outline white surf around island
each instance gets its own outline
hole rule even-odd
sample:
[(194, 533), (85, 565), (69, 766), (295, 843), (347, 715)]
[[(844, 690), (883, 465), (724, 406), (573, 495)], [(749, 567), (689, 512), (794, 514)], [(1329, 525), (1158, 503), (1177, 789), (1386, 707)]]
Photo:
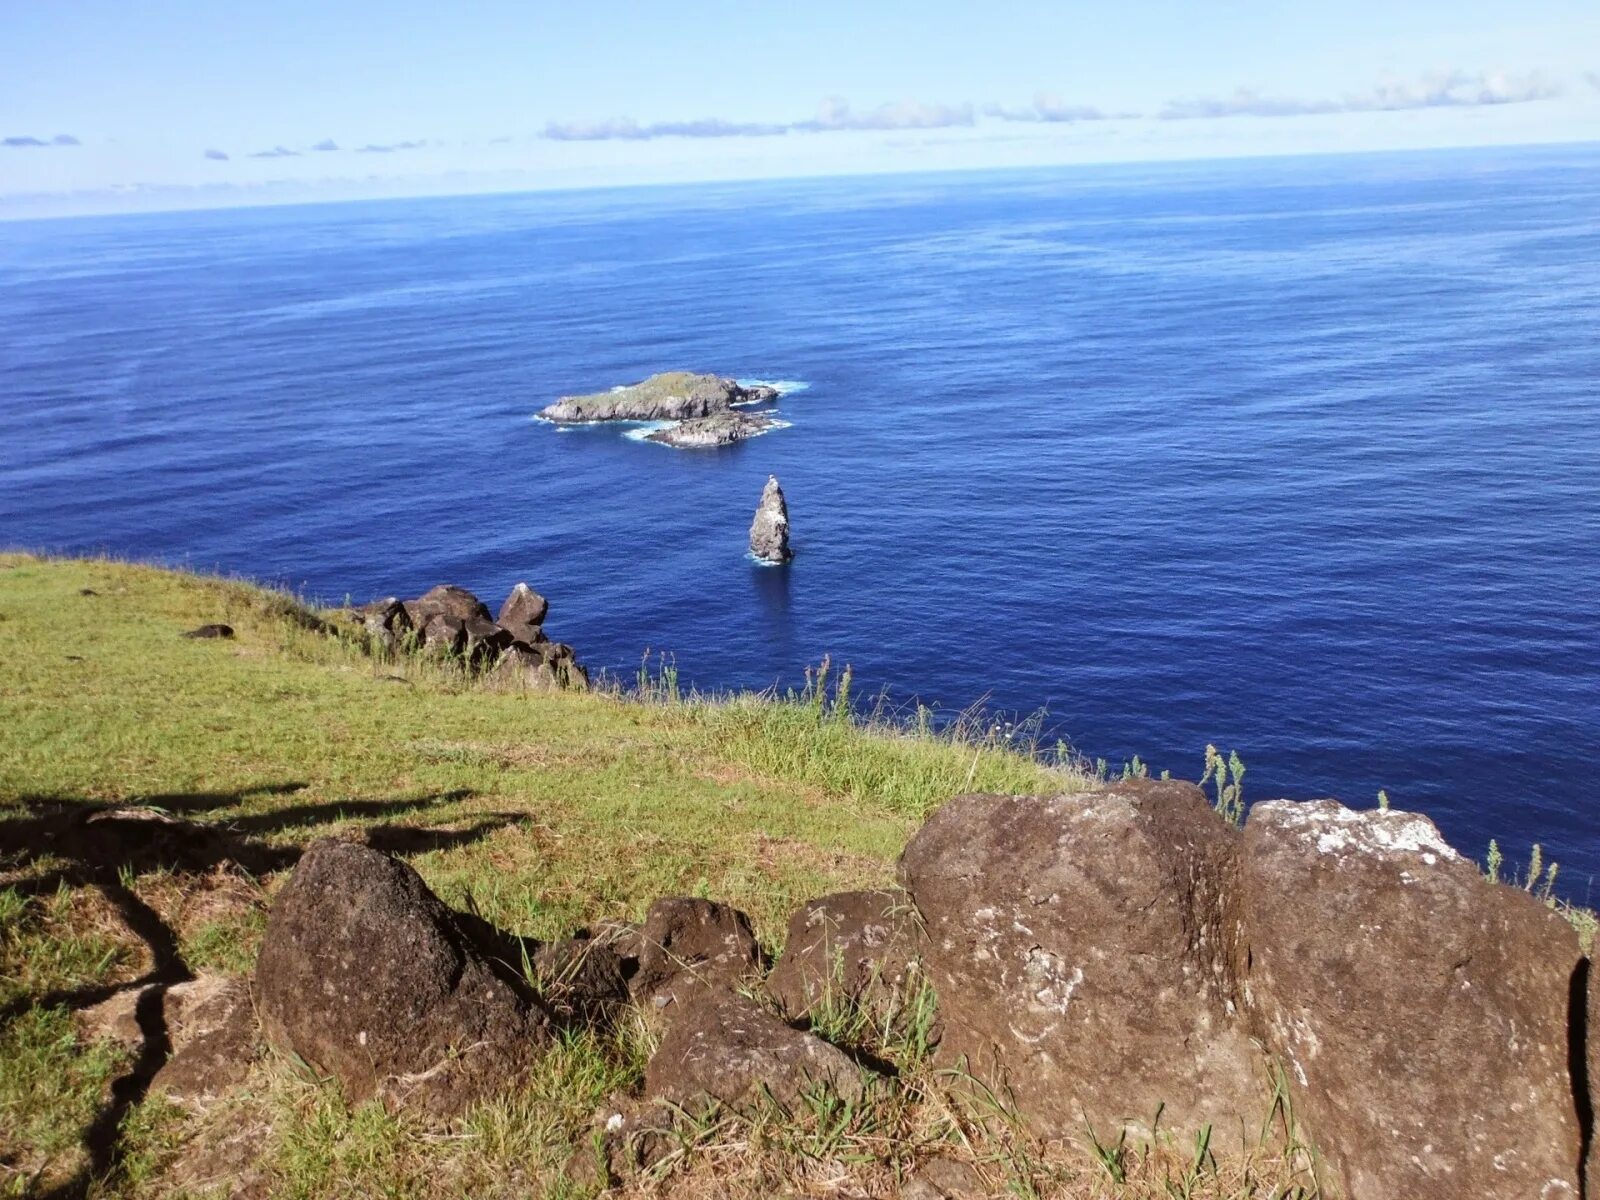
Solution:
[(791, 566), (793, 562), (778, 562), (763, 558), (751, 551), (746, 549), (744, 556), (747, 561), (756, 566), (763, 568), (777, 569)]
[[(535, 412), (532, 419), (541, 423), (555, 426), (558, 433), (571, 433), (604, 427), (621, 431), (621, 436), (627, 440), (677, 450), (697, 450), (723, 448), (702, 446), (678, 446), (651, 438), (652, 434), (679, 426), (684, 422), (669, 420), (625, 420), (609, 419), (590, 421), (557, 421)], [(743, 387), (768, 387), (777, 392), (780, 398), (810, 390), (810, 382), (802, 380), (774, 380), (754, 378), (739, 378), (735, 381)], [(743, 442), (775, 431), (792, 427), (793, 422), (784, 418), (774, 407), (761, 414), (769, 421), (767, 427), (738, 439)], [(732, 409), (758, 408), (774, 401), (754, 400), (730, 405)], [(613, 393), (627, 391), (629, 385), (617, 385), (608, 390)]]

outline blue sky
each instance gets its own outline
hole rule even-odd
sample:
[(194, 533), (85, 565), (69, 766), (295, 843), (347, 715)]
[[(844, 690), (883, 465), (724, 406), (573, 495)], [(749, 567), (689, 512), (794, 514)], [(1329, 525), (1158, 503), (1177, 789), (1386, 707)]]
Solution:
[(1016, 0), (778, 4), (643, 0), (615, 4), (290, 0), (253, 6), (164, 0), (0, 0), (0, 213), (199, 206), (338, 196), (422, 194), (733, 178), (1579, 140), (1600, 138), (1600, 5), (1591, 0), (1390, 0), (1334, 6), (1258, 0), (1211, 4), (1126, 0), (1120, 4), (1027, 3)]

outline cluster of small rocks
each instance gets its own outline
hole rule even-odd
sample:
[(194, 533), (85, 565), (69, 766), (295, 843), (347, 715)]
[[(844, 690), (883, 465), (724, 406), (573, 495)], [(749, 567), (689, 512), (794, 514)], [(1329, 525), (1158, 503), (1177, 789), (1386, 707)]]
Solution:
[[(1597, 998), (1573, 929), (1531, 894), (1486, 882), (1420, 815), (1354, 811), (1332, 802), (1258, 804), (1243, 831), (1219, 819), (1193, 784), (1138, 781), (1083, 795), (958, 797), (934, 815), (903, 852), (898, 887), (820, 897), (794, 913), (781, 959), (770, 970), (745, 914), (706, 899), (661, 898), (638, 926), (614, 921), (546, 945), (518, 938), (441, 904), (409, 866), (358, 844), (314, 843), (274, 902), (255, 975), (254, 1003), (270, 1040), (336, 1077), (354, 1100), (373, 1096), (445, 1119), (536, 1067), (564, 1027), (604, 1025), (632, 1007), (663, 1026), (640, 1090), (605, 1106), (569, 1169), (602, 1184), (667, 1152), (674, 1115), (718, 1104), (742, 1111), (775, 1103), (790, 1111), (819, 1087), (850, 1101), (893, 1083), (822, 1037), (810, 1023), (825, 997), (867, 1006), (881, 1023), (905, 1020), (907, 997), (937, 995), (936, 1064), (960, 1068), (1012, 1100), (1020, 1117), (1048, 1140), (1175, 1132), (1259, 1130), (1276, 1089), (1287, 1087), (1296, 1118), (1324, 1158), (1326, 1182), (1354, 1200), (1579, 1196), (1593, 1113), (1588, 1090), (1597, 1048), (1587, 1029)], [(952, 1194), (928, 1180), (925, 1195)]]
[(370, 603), (352, 614), (361, 623), (374, 646), (387, 653), (414, 649), (457, 659), (479, 673), (491, 685), (547, 690), (558, 688), (586, 689), (589, 681), (571, 646), (551, 641), (542, 628), (549, 609), (547, 600), (524, 582), (518, 582), (493, 619), (487, 606), (473, 593), (451, 584), (440, 584), (416, 599), (406, 600), (390, 597)]

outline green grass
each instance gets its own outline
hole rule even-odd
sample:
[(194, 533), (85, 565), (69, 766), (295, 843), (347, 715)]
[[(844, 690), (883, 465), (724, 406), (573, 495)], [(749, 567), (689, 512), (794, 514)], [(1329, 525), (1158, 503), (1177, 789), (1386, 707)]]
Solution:
[[(0, 1003), (19, 1001), (26, 1016), (5, 1024), (6, 1140), (0, 1175), (13, 1192), (68, 1179), (84, 1165), (74, 1147), (103, 1104), (120, 1050), (84, 1043), (63, 1009), (27, 1008), (29, 1001), (132, 980), (173, 947), (187, 969), (247, 973), (281, 869), (252, 875), (219, 862), (244, 847), (294, 849), (318, 837), (368, 829), (376, 844), (404, 854), (446, 900), (527, 936), (554, 937), (601, 917), (638, 917), (661, 894), (715, 895), (750, 912), (769, 947), (798, 903), (833, 889), (886, 884), (905, 838), (931, 808), (960, 790), (1054, 791), (1086, 785), (1080, 772), (1032, 762), (969, 726), (948, 739), (847, 718), (836, 689), (793, 699), (623, 697), (614, 687), (585, 694), (503, 694), (476, 690), (450, 664), (372, 659), (353, 636), (319, 632), (290, 597), (246, 584), (110, 561), (0, 555)], [(446, 1177), (461, 1195), (513, 1158), (546, 1183), (604, 1093), (635, 1072), (637, 1055), (581, 1044), (564, 1049), (538, 1090), (477, 1113), (466, 1142), (444, 1144), (376, 1110), (347, 1111), (334, 1092), (273, 1059), (230, 1120), (258, 1123), (275, 1194), (421, 1194)], [(210, 858), (108, 863), (92, 880), (47, 825), (103, 804), (149, 807), (219, 832)], [(119, 1175), (98, 1186), (109, 1194), (174, 1194), (205, 1185), (189, 1177), (222, 1127), (165, 1112), (150, 1100), (123, 1117)], [(181, 631), (216, 620), (235, 627), (235, 641), (183, 640)], [(159, 924), (158, 945), (136, 934), (129, 917)]]
[[(652, 899), (673, 894), (711, 895), (746, 910), (770, 950), (799, 903), (832, 890), (886, 885), (904, 841), (932, 809), (961, 791), (1044, 793), (1093, 787), (1110, 771), (1020, 753), (1013, 731), (969, 717), (940, 734), (921, 708), (902, 721), (858, 713), (848, 702), (849, 672), (821, 670), (798, 695), (684, 696), (669, 658), (645, 664), (635, 688), (599, 687), (587, 694), (510, 694), (478, 690), (449, 662), (373, 659), (337, 613), (323, 631), (291, 597), (245, 584), (109, 561), (0, 555), (0, 1058), (0, 1197), (41, 1194), (76, 1181), (70, 1193), (100, 1197), (225, 1196), (246, 1181), (264, 1196), (585, 1196), (561, 1171), (599, 1105), (638, 1082), (656, 1034), (645, 1021), (565, 1039), (530, 1079), (441, 1133), (371, 1104), (354, 1107), (299, 1063), (268, 1053), (234, 1095), (199, 1116), (152, 1098), (108, 1110), (112, 1086), (133, 1056), (110, 1040), (92, 1041), (72, 1009), (165, 963), (244, 976), (254, 962), (270, 900), (296, 850), (318, 837), (356, 833), (410, 861), (445, 901), (525, 936), (552, 938), (604, 917), (640, 918)], [(929, 996), (918, 991), (898, 1020), (831, 998), (816, 1023), (838, 1042), (899, 1072), (870, 1102), (846, 1107), (822, 1096), (804, 1113), (709, 1114), (683, 1127), (668, 1159), (625, 1188), (625, 1195), (888, 1195), (930, 1155), (969, 1163), (997, 1194), (1065, 1199), (1308, 1197), (1318, 1194), (1284, 1094), (1264, 1097), (1261, 1137), (1218, 1143), (1039, 1145), (1001, 1101), (928, 1061)], [(103, 805), (140, 806), (205, 826), (206, 845), (90, 863), (73, 816)], [(1227, 819), (1243, 818), (1243, 762), (1208, 749), (1205, 774)], [(115, 1113), (113, 1171), (95, 1179), (83, 1140), (109, 1110)], [(236, 641), (185, 641), (180, 632), (214, 620), (234, 626)], [(1554, 870), (1530, 867), (1525, 884), (1549, 898)], [(1561, 906), (1587, 939), (1593, 943), (1594, 914)]]

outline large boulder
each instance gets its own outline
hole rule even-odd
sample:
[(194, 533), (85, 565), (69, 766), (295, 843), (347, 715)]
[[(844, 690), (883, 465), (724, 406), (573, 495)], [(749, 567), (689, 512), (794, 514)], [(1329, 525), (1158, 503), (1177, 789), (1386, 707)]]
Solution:
[(644, 1098), (691, 1108), (718, 1102), (736, 1109), (758, 1106), (768, 1098), (785, 1110), (794, 1113), (812, 1090), (828, 1089), (847, 1101), (859, 1098), (871, 1076), (840, 1050), (814, 1035), (793, 1029), (748, 998), (731, 992), (709, 992), (688, 1005), (670, 1022), (658, 1048), (646, 1067)]
[(516, 642), (485, 676), (485, 682), (492, 687), (513, 690), (552, 691), (561, 688), (561, 679), (556, 665), (543, 651), (543, 646), (531, 646)]
[(530, 644), (519, 641), (511, 645), (499, 658), (484, 679), (490, 686), (515, 690), (547, 691), (562, 688), (585, 691), (588, 686), (587, 672), (577, 661), (572, 646), (546, 641)]
[(1581, 957), (1575, 933), (1563, 919), (1524, 891), (1486, 883), (1475, 865), (1449, 848), (1427, 817), (1398, 811), (1352, 811), (1334, 802), (1255, 804), (1245, 827), (1239, 894), (1247, 935), (1249, 1009), (1262, 1039), (1285, 1061), (1296, 1107), (1344, 1194), (1358, 1200), (1468, 1200), (1475, 1197), (1577, 1198), (1582, 1141), (1572, 1072), (1575, 1030), (1582, 1029)]
[(758, 974), (762, 965), (761, 951), (746, 915), (730, 906), (698, 898), (663, 898), (651, 905), (640, 933), (639, 962), (630, 982), (633, 997), (661, 1009), (675, 1002), (681, 1004), (710, 990), (730, 990), (742, 981)]
[(273, 903), (256, 969), (255, 997), (262, 1028), (270, 1041), (338, 1079), (353, 1102), (375, 1095), (444, 1118), (519, 1076), (550, 1037), (550, 1017), (535, 997), (494, 965), (409, 865), (362, 846), (324, 839), (310, 846)]
[(888, 1020), (897, 1019), (905, 1010), (920, 982), (918, 963), (921, 953), (919, 928), (908, 897), (896, 888), (831, 894), (806, 903), (790, 917), (784, 951), (766, 981), (767, 990), (788, 1017), (798, 1020), (808, 1018), (817, 1007), (833, 1004), (856, 1005)]
[(548, 613), (548, 601), (525, 582), (518, 582), (502, 605), (496, 620), (499, 625), (512, 632), (517, 640), (531, 643), (543, 639), (540, 629)]
[(1049, 796), (968, 795), (949, 801), (911, 840), (900, 861), (900, 878), (926, 925), (925, 966), (939, 999), (943, 1059), (964, 1059), (975, 1076), (1010, 1091), (1023, 1118), (1047, 1137), (1079, 1137), (1088, 1123), (1102, 1139), (1124, 1129), (1147, 1134), (1156, 1120), (1171, 1132), (1259, 1126), (1269, 1092), (1262, 1057), (1237, 1020), (1235, 877), (1239, 832), (1216, 816), (1197, 787), (1186, 783), (1146, 781), (1092, 793)]
[(370, 603), (357, 611), (357, 615), (365, 631), (374, 645), (389, 653), (403, 647), (409, 637), (413, 635), (414, 629), (411, 618), (404, 604), (397, 598), (390, 597)]
[(471, 661), (479, 665), (497, 662), (502, 653), (509, 649), (516, 640), (511, 632), (491, 621), (480, 618), (472, 618), (462, 623), (465, 636), (464, 652)]
[(425, 627), (429, 618), (440, 613), (464, 622), (475, 618), (487, 621), (491, 619), (491, 613), (478, 597), (465, 589), (449, 584), (441, 584), (431, 589), (418, 599), (405, 602), (404, 606), (413, 624), (419, 627)]
[(447, 613), (433, 613), (423, 622), (421, 642), (432, 654), (458, 656), (465, 652), (467, 641), (466, 625), (463, 620)]

